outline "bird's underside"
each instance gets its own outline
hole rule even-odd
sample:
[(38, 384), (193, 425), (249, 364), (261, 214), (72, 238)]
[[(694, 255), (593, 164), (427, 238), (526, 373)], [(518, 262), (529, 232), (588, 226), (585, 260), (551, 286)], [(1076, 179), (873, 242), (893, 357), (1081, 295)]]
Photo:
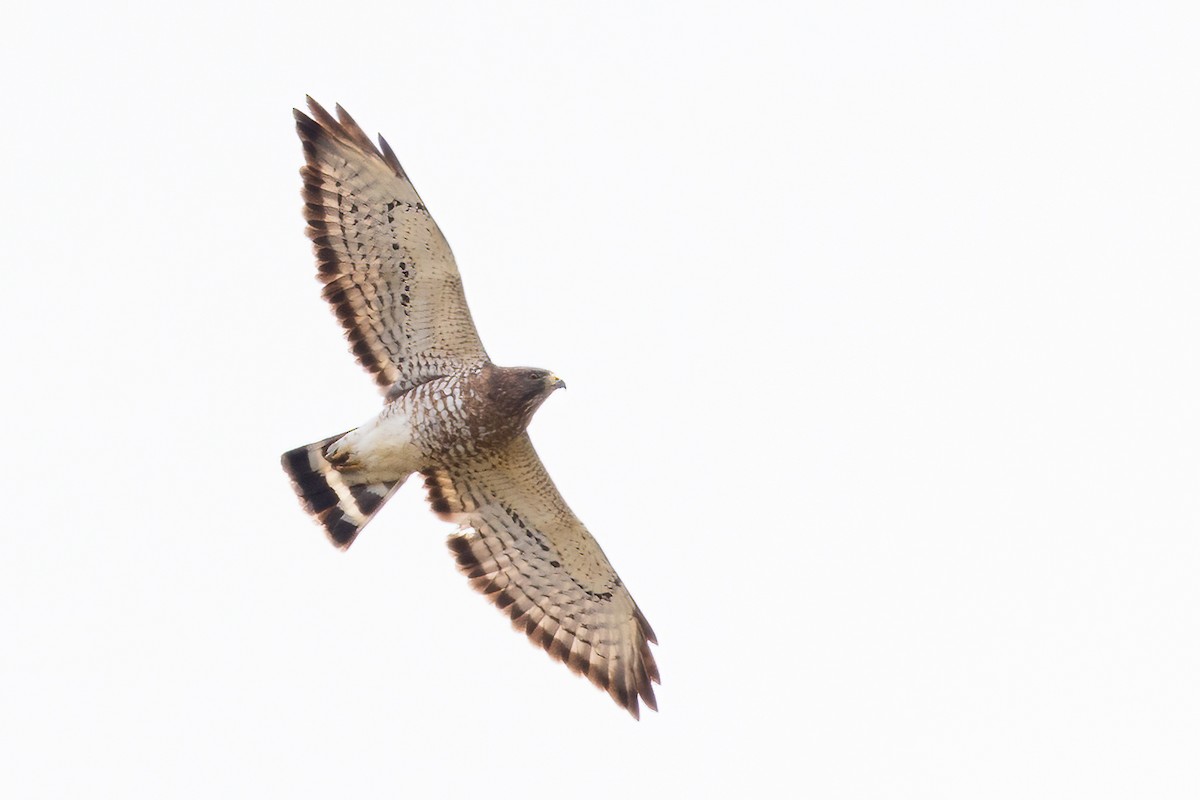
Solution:
[(303, 167), (305, 214), (324, 290), (360, 362), (375, 378), (386, 400), (380, 415), (354, 430), (285, 453), (282, 461), (304, 506), (337, 546), (347, 548), (398, 487), (413, 473), (421, 473), (434, 513), (460, 527), (448, 540), (460, 570), (535, 643), (604, 690), (636, 718), (640, 703), (657, 708), (652, 686), (660, 680), (650, 646), (654, 633), (591, 534), (563, 501), (524, 432), (538, 406), (563, 382), (544, 369), (496, 367), (487, 357), (468, 310), (458, 270), (447, 243), (382, 136), (378, 149), (339, 105), (336, 119), (309, 97), (309, 115), (294, 112), (307, 163)]

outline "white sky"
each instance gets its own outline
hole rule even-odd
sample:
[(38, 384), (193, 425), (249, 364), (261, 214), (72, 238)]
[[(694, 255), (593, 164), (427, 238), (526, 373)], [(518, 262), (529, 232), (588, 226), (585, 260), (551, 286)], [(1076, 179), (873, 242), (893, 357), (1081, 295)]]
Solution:
[[(693, 797), (932, 798), (1195, 797), (1200, 790), (1200, 498), (1200, 270), (1200, 15), (1186, 3), (824, 3), (785, 5), (559, 3), (240, 3), (215, 11), (132, 4), (26, 4), (6, 12), (2, 41), (5, 266), (0, 318), (5, 375), (4, 547), (0, 570), (0, 790), (7, 797)], [(289, 113), (309, 93), (387, 136), (454, 247), (483, 340), (497, 362), (552, 367), (571, 385), (540, 410), (531, 434), (565, 496), (594, 532), (659, 634), (660, 712), (635, 723), (603, 695), (531, 647), (458, 575), (416, 482), (404, 488), (347, 555), (335, 551), (301, 511), (277, 462), (281, 451), (356, 426), (380, 402), (321, 300), (299, 210), (300, 150)]]

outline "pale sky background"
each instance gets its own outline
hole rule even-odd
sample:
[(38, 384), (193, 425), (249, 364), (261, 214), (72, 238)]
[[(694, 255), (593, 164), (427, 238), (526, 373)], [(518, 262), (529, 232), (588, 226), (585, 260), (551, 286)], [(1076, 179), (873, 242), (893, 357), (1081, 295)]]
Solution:
[[(6, 797), (155, 798), (463, 797), (1180, 798), (1200, 797), (1200, 380), (1200, 14), (1191, 3), (558, 3), (257, 3), (183, 9), (155, 4), (25, 4), (7, 10), (1, 36), (4, 284), (0, 297), (5, 416), (0, 614), (0, 793)], [(458, 575), (416, 481), (404, 488), (347, 554), (337, 552), (301, 511), (277, 462), (281, 451), (355, 426), (377, 412), (379, 399), (322, 301), (300, 215), (300, 150), (290, 115), (308, 93), (387, 136), (453, 246), (485, 345), (498, 363), (548, 366), (571, 384), (541, 409), (530, 431), (560, 490), (596, 535), (659, 634), (660, 711), (636, 723), (599, 692), (533, 648)]]

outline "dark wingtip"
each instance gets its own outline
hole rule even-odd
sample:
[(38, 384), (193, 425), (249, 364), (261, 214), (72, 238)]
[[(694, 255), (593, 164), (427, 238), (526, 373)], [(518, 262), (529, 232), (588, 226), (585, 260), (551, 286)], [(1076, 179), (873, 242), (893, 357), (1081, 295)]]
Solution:
[(404, 171), (396, 155), (384, 137), (380, 134), (378, 138), (380, 150), (386, 163), (395, 171), (398, 176), (405, 176)]
[(322, 106), (310, 95), (308, 93), (305, 97), (307, 106), (311, 112), (318, 116), (328, 116), (328, 114)]

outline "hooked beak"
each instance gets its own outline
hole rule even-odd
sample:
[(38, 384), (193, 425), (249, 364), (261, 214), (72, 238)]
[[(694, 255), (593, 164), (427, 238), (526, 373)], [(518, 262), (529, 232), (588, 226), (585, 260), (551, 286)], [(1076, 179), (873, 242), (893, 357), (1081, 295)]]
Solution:
[(565, 389), (567, 385), (565, 381), (560, 378), (557, 375), (551, 374), (547, 380), (548, 380), (551, 390), (560, 389)]

